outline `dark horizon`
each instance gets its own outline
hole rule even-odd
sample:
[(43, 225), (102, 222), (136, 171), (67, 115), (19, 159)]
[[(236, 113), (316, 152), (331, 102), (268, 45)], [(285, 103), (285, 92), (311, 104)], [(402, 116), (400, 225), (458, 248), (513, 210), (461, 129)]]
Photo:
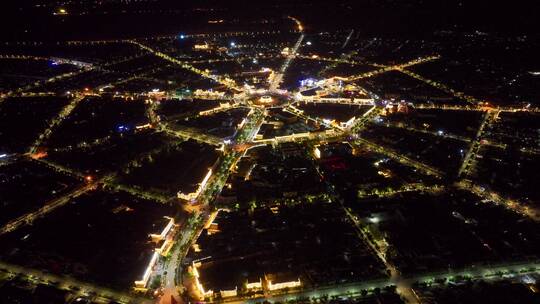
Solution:
[(520, 3), (496, 4), (487, 1), (371, 0), (230, 0), (23, 0), (2, 4), (0, 34), (0, 304), (434, 304), (540, 304), (540, 46), (539, 19), (533, 5)]
[[(457, 1), (445, 1), (434, 3), (426, 3), (422, 1), (349, 1), (311, 1), (307, 4), (303, 1), (265, 1), (254, 6), (250, 1), (236, 0), (223, 4), (219, 1), (197, 1), (196, 5), (185, 1), (155, 0), (128, 4), (115, 1), (104, 2), (99, 6), (90, 3), (83, 5), (78, 4), (35, 6), (40, 1), (32, 1), (12, 3), (2, 10), (1, 40), (36, 40), (37, 38), (49, 40), (66, 40), (83, 37), (94, 39), (134, 38), (145, 34), (171, 34), (183, 30), (196, 31), (205, 29), (205, 23), (209, 18), (248, 19), (273, 18), (277, 16), (291, 14), (303, 19), (307, 26), (316, 31), (323, 29), (355, 28), (367, 36), (396, 36), (400, 35), (421, 36), (430, 36), (434, 31), (453, 30), (464, 32), (479, 31), (507, 35), (526, 34), (535, 36), (540, 25), (533, 6), (527, 3), (510, 5), (485, 1), (469, 1), (461, 4)], [(54, 11), (61, 7), (68, 9), (70, 14), (66, 16), (53, 16)]]

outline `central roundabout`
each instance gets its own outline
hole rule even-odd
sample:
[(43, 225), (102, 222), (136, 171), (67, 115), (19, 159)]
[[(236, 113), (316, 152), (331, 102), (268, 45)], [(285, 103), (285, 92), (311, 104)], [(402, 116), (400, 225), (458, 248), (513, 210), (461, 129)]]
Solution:
[(249, 95), (247, 101), (249, 105), (261, 108), (273, 108), (286, 106), (295, 100), (293, 100), (288, 91), (278, 91), (260, 90), (262, 91), (255, 92)]

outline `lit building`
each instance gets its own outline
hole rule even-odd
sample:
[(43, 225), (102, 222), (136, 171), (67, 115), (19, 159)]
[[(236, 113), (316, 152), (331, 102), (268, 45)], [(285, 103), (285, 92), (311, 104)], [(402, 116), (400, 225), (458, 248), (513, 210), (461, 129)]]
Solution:
[(136, 281), (135, 282), (135, 288), (141, 290), (145, 290), (149, 279), (153, 269), (158, 260), (160, 254), (165, 255), (169, 252), (173, 245), (174, 244), (173, 239), (175, 223), (174, 218), (170, 217), (165, 217), (165, 219), (168, 219), (168, 222), (160, 234), (150, 234), (149, 236), (153, 242), (157, 244), (161, 244), (160, 246), (154, 249), (154, 252), (141, 279)]
[(285, 47), (281, 52), (282, 55), (286, 56), (290, 55), (291, 51), (288, 47)]
[(212, 169), (209, 169), (209, 170), (202, 182), (198, 186), (196, 191), (186, 194), (179, 192), (177, 193), (177, 197), (184, 200), (188, 201), (192, 201), (196, 199), (202, 190), (206, 185), (208, 181), (212, 174)]
[(398, 105), (397, 111), (401, 113), (408, 113), (409, 111), (408, 105), (407, 103), (402, 101)]
[(258, 290), (262, 289), (262, 281), (259, 277), (259, 281), (250, 283), (249, 280), (246, 284), (246, 288), (249, 290)]
[(212, 98), (215, 99), (223, 99), (225, 95), (225, 92), (210, 90), (204, 90), (198, 89), (193, 93), (194, 97)]
[(137, 130), (142, 130), (147, 129), (152, 127), (153, 126), (149, 123), (146, 124), (140, 125), (139, 125), (134, 128)]
[(220, 103), (219, 107), (203, 111), (199, 112), (199, 115), (203, 116), (208, 115), (210, 115), (220, 111), (222, 111), (231, 107), (231, 104), (229, 103)]
[(202, 44), (195, 44), (194, 47), (195, 50), (206, 50), (210, 49), (210, 45), (206, 43)]
[(236, 296), (237, 294), (237, 288), (235, 287), (234, 289), (230, 290), (220, 290), (220, 294), (222, 298), (231, 297)]
[(259, 102), (264, 104), (268, 104), (273, 102), (273, 98), (271, 96), (265, 95), (266, 96), (262, 96), (259, 98)]
[(152, 241), (157, 243), (158, 242), (165, 239), (168, 233), (170, 232), (174, 225), (174, 218), (169, 217), (165, 217), (166, 219), (170, 219), (168, 223), (160, 234), (150, 234), (150, 236), (152, 239)]
[(197, 267), (200, 267), (200, 262), (196, 263), (194, 261), (192, 265), (190, 268), (193, 275), (195, 279), (195, 286), (203, 298), (209, 297), (213, 295), (213, 290), (205, 290), (199, 279), (200, 277)]
[(218, 223), (211, 223), (209, 227), (208, 226), (207, 231), (208, 235), (214, 234), (220, 232)]
[(340, 122), (340, 127), (344, 128), (348, 128), (352, 126), (353, 126), (354, 122), (356, 121), (356, 117), (352, 117), (352, 118), (345, 122)]
[(156, 263), (158, 259), (159, 255), (157, 251), (155, 252), (154, 252), (148, 265), (141, 279), (137, 281), (135, 281), (135, 288), (140, 289), (145, 289), (148, 283), (148, 281), (152, 272), (152, 270)]
[(272, 280), (267, 279), (268, 285), (267, 283), (268, 289), (268, 290), (273, 291), (288, 288), (294, 288), (299, 287), (301, 286), (301, 282), (299, 278), (297, 279), (299, 280), (287, 281), (274, 283)]
[(156, 243), (161, 245), (155, 249), (157, 253), (161, 254), (163, 256), (167, 255), (170, 250), (174, 244), (172, 236), (174, 233), (173, 227), (175, 226), (174, 219), (169, 217), (164, 217), (170, 220), (168, 223), (161, 233), (162, 234), (151, 234), (152, 241)]

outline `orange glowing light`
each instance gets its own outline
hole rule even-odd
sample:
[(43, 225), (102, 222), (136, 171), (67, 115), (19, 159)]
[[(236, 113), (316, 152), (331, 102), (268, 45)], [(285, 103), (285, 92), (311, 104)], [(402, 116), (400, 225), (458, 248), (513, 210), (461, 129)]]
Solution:
[(29, 156), (33, 159), (39, 159), (43, 158), (47, 156), (47, 152), (43, 151), (39, 151), (37, 152), (32, 154)]

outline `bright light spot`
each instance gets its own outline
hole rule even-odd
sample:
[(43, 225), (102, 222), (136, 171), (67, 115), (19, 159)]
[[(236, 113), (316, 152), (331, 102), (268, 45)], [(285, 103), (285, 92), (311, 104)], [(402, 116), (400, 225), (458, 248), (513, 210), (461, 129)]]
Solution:
[(309, 40), (308, 42), (307, 40), (306, 45), (312, 45), (312, 44)]
[(443, 135), (445, 133), (441, 130), (440, 130), (436, 132), (440, 135)]
[(316, 85), (317, 81), (316, 79), (312, 78), (308, 78), (300, 81), (300, 85), (302, 86), (311, 87)]
[(522, 278), (522, 282), (526, 284), (536, 284), (536, 280), (532, 277), (528, 275), (527, 275), (523, 277)]
[(315, 147), (314, 152), (315, 158), (320, 159), (321, 157), (321, 152), (318, 147)]
[(7, 154), (0, 154), (0, 158), (3, 158), (7, 157)]
[(93, 177), (89, 175), (85, 177), (86, 181), (91, 182), (93, 179)]
[(234, 42), (230, 42), (230, 47), (235, 47), (236, 45), (236, 43)]
[(184, 39), (187, 37), (183, 34), (182, 34), (178, 37), (183, 40)]
[(369, 221), (372, 223), (376, 224), (380, 222), (380, 218), (375, 216), (370, 218), (369, 217)]

